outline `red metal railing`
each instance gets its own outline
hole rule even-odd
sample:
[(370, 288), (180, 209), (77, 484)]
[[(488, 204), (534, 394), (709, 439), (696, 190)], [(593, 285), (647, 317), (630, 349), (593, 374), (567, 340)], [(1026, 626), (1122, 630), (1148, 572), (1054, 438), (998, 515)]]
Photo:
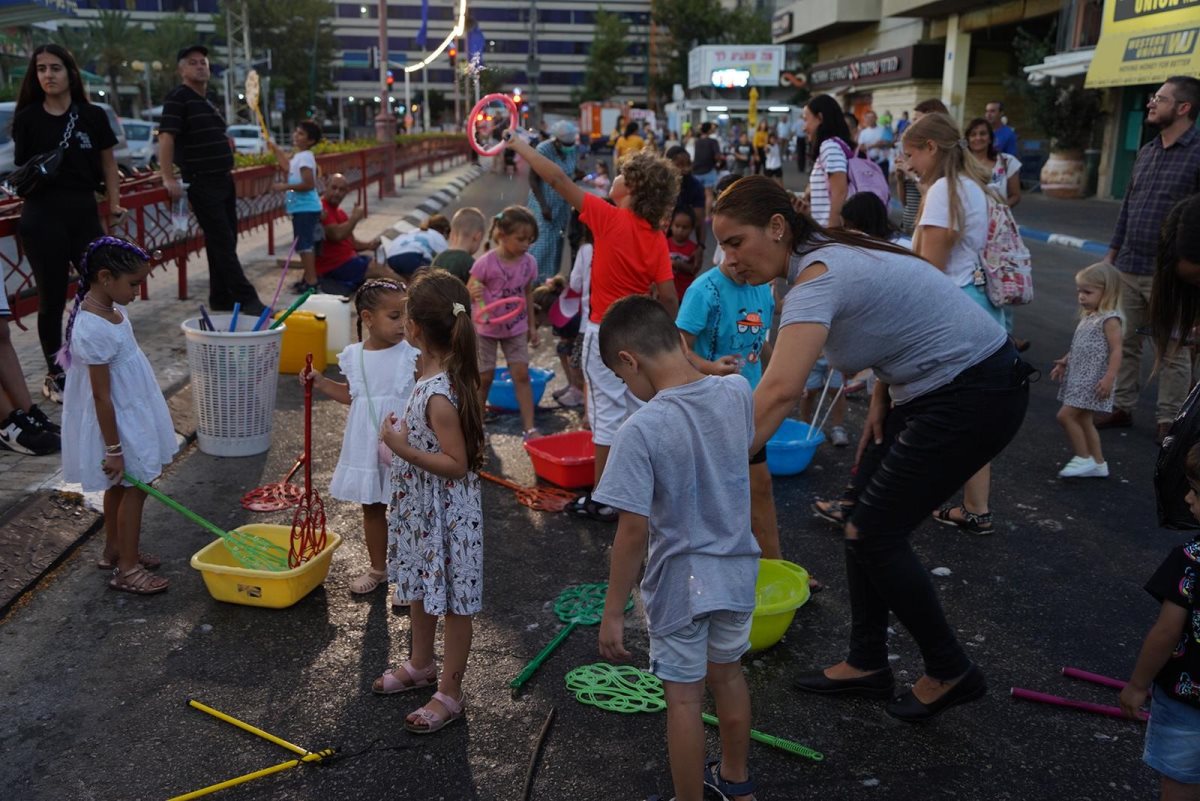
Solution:
[[(125, 221), (114, 233), (135, 242), (148, 251), (160, 253), (155, 265), (167, 269), (173, 261), (177, 270), (179, 299), (188, 297), (187, 258), (204, 247), (203, 234), (192, 219), (187, 236), (176, 234), (171, 223), (171, 203), (158, 175), (134, 178), (121, 183), (121, 204), (129, 212)], [(20, 318), (37, 310), (37, 289), (19, 237), (20, 200), (0, 200), (0, 268), (15, 323), (23, 328)], [(283, 194), (272, 190), (276, 177), (275, 165), (240, 168), (233, 171), (237, 197), (238, 231), (240, 236), (265, 226), (268, 233), (268, 253), (275, 254), (274, 222), (285, 214)], [(377, 184), (376, 198), (382, 198), (388, 145), (349, 152), (329, 154), (316, 158), (321, 176), (342, 173), (347, 179), (358, 203), (367, 212), (371, 183)], [(447, 166), (467, 158), (470, 150), (463, 137), (447, 136), (396, 147), (396, 171), (403, 187), (405, 173), (416, 168), (419, 178), (423, 169)], [(100, 203), (100, 213), (104, 219), (106, 204)]]

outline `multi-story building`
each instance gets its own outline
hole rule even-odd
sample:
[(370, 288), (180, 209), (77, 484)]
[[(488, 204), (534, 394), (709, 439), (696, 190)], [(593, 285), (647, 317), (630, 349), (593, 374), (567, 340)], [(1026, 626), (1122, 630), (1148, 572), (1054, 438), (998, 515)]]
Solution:
[[(613, 100), (645, 102), (650, 64), (650, 0), (532, 0), (515, 4), (506, 0), (469, 0), (468, 12), (485, 37), (484, 68), (500, 71), (508, 88), (521, 87), (529, 100), (536, 96), (546, 110), (567, 109), (572, 103), (572, 91), (582, 83), (597, 9), (601, 7), (620, 16), (628, 25), (628, 55), (619, 66), (627, 80)], [(351, 125), (368, 125), (380, 105), (381, 86), (378, 68), (371, 68), (368, 52), (379, 43), (379, 3), (375, 0), (330, 0), (330, 21), (339, 46), (334, 59), (332, 91), (327, 92), (322, 113), (333, 121), (343, 114)], [(165, 16), (182, 11), (192, 18), (201, 32), (219, 41), (224, 39), (223, 26), (213, 24), (223, 6), (219, 0), (76, 0), (77, 14), (62, 21), (67, 25), (86, 25), (102, 9), (129, 11), (135, 24), (151, 25)], [(396, 79), (392, 94), (398, 100), (402, 91), (402, 66), (419, 62), (427, 51), (415, 42), (421, 23), (421, 2), (389, 2), (387, 6), (388, 55)], [(432, 49), (442, 42), (454, 26), (459, 0), (429, 0), (427, 48)], [(427, 79), (429, 89), (449, 98), (453, 92), (453, 76), (448, 55), (444, 54), (428, 66), (426, 77), (415, 71), (410, 77), (415, 98)], [(219, 48), (211, 56), (218, 65), (224, 60)], [(466, 60), (465, 43), (460, 45), (460, 63)], [(137, 92), (131, 81), (130, 96)]]

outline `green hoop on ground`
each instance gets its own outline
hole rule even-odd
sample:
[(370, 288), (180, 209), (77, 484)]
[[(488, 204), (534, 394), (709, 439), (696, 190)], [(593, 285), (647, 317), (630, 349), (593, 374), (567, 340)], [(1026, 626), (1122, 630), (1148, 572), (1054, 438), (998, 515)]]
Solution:
[(566, 676), (566, 688), (574, 693), (577, 701), (608, 711), (628, 714), (661, 712), (666, 709), (665, 696), (661, 680), (651, 674), (629, 665), (616, 666), (606, 663), (594, 663), (573, 669)]

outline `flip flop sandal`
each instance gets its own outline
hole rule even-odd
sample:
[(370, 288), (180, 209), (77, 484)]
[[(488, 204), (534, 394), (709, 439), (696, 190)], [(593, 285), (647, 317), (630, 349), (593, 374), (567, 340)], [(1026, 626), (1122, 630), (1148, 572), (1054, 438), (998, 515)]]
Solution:
[(854, 505), (841, 500), (831, 501), (819, 500), (812, 503), (810, 507), (811, 511), (817, 516), (840, 527), (845, 526), (849, 512), (853, 509)]
[[(151, 570), (161, 567), (161, 559), (157, 556), (153, 554), (139, 551), (138, 557), (139, 563), (142, 567)], [(96, 567), (101, 570), (108, 571), (114, 570), (117, 566), (115, 561), (110, 562), (102, 556), (96, 563)]]
[(619, 518), (619, 513), (611, 507), (604, 505), (598, 503), (589, 497), (585, 504), (584, 515), (589, 519), (601, 522), (612, 523), (617, 522)]
[(140, 595), (149, 595), (161, 593), (168, 589), (169, 584), (166, 579), (153, 575), (140, 565), (126, 572), (115, 569), (113, 577), (109, 582), (109, 587), (113, 589)]
[(369, 569), (368, 571), (354, 580), (350, 585), (350, 593), (358, 595), (369, 594), (378, 588), (382, 584), (386, 584), (387, 575), (385, 571), (377, 571), (373, 569)]
[[(939, 523), (956, 527), (975, 534), (988, 535), (993, 533), (992, 512), (980, 514), (969, 512), (964, 505), (955, 506), (947, 506), (940, 509), (933, 514), (934, 520)], [(954, 516), (954, 512), (961, 512), (962, 518), (957, 520)]]
[(577, 516), (583, 517), (587, 517), (587, 504), (590, 499), (588, 495), (584, 494), (579, 496), (568, 504), (564, 510)]
[[(412, 665), (411, 661), (405, 661), (400, 667), (385, 671), (372, 685), (372, 692), (378, 695), (387, 695), (400, 693), (435, 685), (437, 681), (437, 675), (436, 662), (423, 671), (419, 671)], [(400, 670), (404, 671), (410, 683), (405, 683), (395, 675)]]
[(405, 727), (409, 732), (420, 735), (430, 734), (439, 730), (456, 720), (462, 717), (464, 709), (465, 691), (457, 701), (449, 696), (440, 692), (435, 692), (433, 698), (441, 703), (446, 710), (445, 716), (427, 706), (423, 706), (411, 714), (416, 717), (416, 721), (405, 720)]

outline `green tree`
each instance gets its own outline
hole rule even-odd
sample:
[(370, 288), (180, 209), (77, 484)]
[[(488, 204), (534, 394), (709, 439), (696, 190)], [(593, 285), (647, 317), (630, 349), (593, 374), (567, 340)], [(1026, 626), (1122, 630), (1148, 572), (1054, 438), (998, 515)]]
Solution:
[(120, 115), (119, 83), (122, 77), (128, 75), (128, 62), (136, 58), (143, 33), (142, 29), (132, 24), (131, 14), (119, 11), (101, 10), (97, 19), (91, 22), (87, 29), (91, 51), (98, 72), (108, 78), (111, 96), (107, 100)]
[(617, 15), (606, 11), (600, 6), (595, 15), (595, 31), (589, 51), (583, 85), (574, 91), (573, 95), (576, 102), (588, 100), (604, 101), (615, 95), (624, 83), (624, 77), (620, 69), (620, 63), (628, 54), (627, 36), (629, 25)]
[[(272, 57), (270, 76), (272, 90), (282, 89), (285, 93), (285, 121), (295, 122), (306, 118), (309, 106), (316, 106), (319, 117), (324, 107), (324, 93), (333, 87), (331, 68), (337, 44), (332, 25), (334, 10), (329, 0), (290, 0), (286, 3), (275, 0), (246, 0), (250, 37), (255, 53), (270, 48)], [(219, 30), (224, 31), (224, 18), (222, 14)]]
[[(174, 57), (180, 48), (202, 41), (196, 26), (182, 11), (161, 19), (154, 27), (144, 32), (137, 50), (137, 59), (151, 64), (156, 61), (161, 64), (161, 69), (150, 69), (150, 97), (146, 99), (148, 107), (160, 102), (163, 98), (178, 82), (177, 65)], [(135, 76), (139, 81), (143, 80), (143, 75)]]
[(652, 0), (651, 11), (653, 22), (665, 33), (662, 50), (665, 56), (662, 71), (651, 78), (653, 87), (661, 95), (669, 95), (672, 85), (679, 84), (686, 86), (688, 55), (692, 48), (707, 44), (762, 44), (771, 42), (770, 21), (760, 12), (742, 0), (732, 9), (725, 9), (719, 0)]

